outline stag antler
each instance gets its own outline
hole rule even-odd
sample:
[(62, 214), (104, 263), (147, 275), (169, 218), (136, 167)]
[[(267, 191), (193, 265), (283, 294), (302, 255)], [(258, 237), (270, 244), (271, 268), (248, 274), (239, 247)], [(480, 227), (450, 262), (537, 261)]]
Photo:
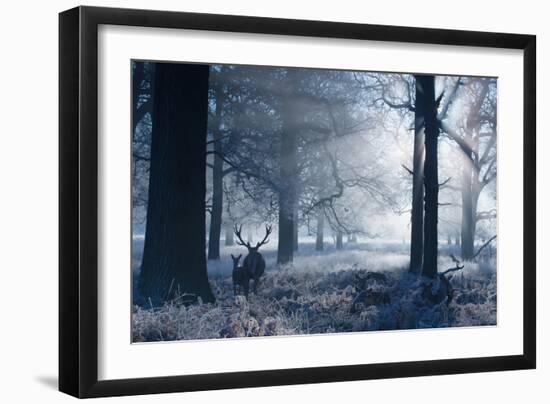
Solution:
[(241, 236), (242, 227), (242, 223), (237, 229), (237, 225), (235, 223), (234, 228), (234, 233), (238, 239), (237, 244), (247, 247), (247, 248), (251, 248), (251, 247), (250, 243), (244, 241)]
[(264, 236), (263, 240), (257, 243), (256, 248), (258, 248), (263, 245), (268, 243), (269, 242), (268, 238), (272, 231), (272, 226), (270, 225), (265, 225), (266, 231), (265, 238)]

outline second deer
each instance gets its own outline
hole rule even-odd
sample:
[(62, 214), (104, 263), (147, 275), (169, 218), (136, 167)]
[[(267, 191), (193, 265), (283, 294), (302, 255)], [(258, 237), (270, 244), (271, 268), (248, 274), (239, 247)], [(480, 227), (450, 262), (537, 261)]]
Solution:
[(236, 257), (231, 253), (231, 257), (233, 261), (233, 266), (232, 275), (234, 294), (236, 297), (237, 293), (237, 287), (239, 290), (239, 292), (244, 292), (245, 296), (248, 297), (249, 281), (247, 270), (243, 266), (239, 266), (239, 261), (242, 256), (242, 254)]

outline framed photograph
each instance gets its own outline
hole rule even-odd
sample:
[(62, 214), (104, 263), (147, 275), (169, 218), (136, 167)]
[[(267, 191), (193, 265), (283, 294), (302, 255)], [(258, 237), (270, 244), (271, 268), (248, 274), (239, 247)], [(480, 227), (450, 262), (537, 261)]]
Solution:
[(525, 35), (157, 11), (80, 7), (60, 13), (59, 60), (60, 98), (60, 262), (59, 389), (78, 398), (479, 372), (536, 368), (535, 207), (535, 36)]

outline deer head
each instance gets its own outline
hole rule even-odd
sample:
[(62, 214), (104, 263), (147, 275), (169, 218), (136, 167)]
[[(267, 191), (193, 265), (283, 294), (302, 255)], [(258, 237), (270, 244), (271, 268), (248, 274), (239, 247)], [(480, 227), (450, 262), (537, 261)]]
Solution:
[(238, 228), (236, 224), (234, 227), (234, 232), (238, 240), (236, 243), (247, 248), (250, 253), (257, 252), (260, 247), (265, 244), (269, 243), (269, 237), (272, 231), (272, 225), (265, 225), (265, 229), (266, 229), (264, 238), (261, 241), (257, 242), (255, 246), (252, 246), (249, 242), (245, 242), (241, 236), (242, 226), (241, 224)]
[(242, 254), (241, 254), (236, 257), (232, 254), (231, 253), (231, 257), (233, 261), (233, 267), (234, 269), (238, 267), (239, 265), (239, 261), (242, 256)]

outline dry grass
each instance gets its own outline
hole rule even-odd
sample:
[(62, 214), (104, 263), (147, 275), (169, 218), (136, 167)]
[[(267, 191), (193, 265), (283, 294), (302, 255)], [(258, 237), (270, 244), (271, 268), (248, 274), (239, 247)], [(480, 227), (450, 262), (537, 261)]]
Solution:
[[(322, 258), (318, 260), (308, 260), (308, 265), (268, 269), (262, 280), (257, 295), (250, 294), (248, 302), (243, 296), (233, 296), (231, 278), (225, 275), (211, 276), (211, 285), (217, 300), (215, 304), (196, 304), (187, 306), (169, 302), (159, 308), (133, 307), (133, 338), (134, 342), (181, 340), (326, 333), (378, 330), (491, 325), (496, 324), (496, 274), (481, 270), (477, 264), (468, 264), (461, 274), (455, 275), (451, 282), (455, 290), (452, 300), (434, 304), (428, 301), (422, 291), (433, 288), (430, 282), (411, 276), (401, 268), (395, 267), (391, 271), (389, 263), (398, 263), (399, 259), (379, 259), (380, 265), (369, 271), (357, 264), (341, 263), (327, 270)], [(448, 263), (442, 260), (442, 268)]]

